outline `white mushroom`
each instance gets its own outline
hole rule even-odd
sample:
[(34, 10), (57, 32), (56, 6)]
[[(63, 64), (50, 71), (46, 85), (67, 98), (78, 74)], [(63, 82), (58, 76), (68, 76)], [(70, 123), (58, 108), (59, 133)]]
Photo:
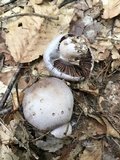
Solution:
[[(55, 129), (65, 124), (69, 123), (70, 120), (72, 115), (73, 109), (73, 103), (74, 103), (73, 99), (73, 95), (70, 89), (62, 80), (55, 78), (46, 78), (44, 79), (39, 81), (34, 84), (29, 88), (26, 90), (25, 95), (23, 101), (23, 110), (24, 116), (28, 122), (38, 129), (42, 131), (45, 131)], [(61, 135), (64, 135), (63, 132), (63, 126), (61, 132), (59, 128), (59, 130), (61, 133)], [(72, 132), (70, 131), (65, 135), (69, 135)]]
[(71, 81), (77, 81), (82, 80), (89, 77), (93, 64), (91, 51), (88, 45), (88, 43), (85, 37), (83, 35), (82, 37), (76, 36), (70, 34), (66, 35), (62, 34), (57, 37), (51, 42), (50, 43), (46, 49), (43, 56), (46, 67), (50, 72), (53, 75), (57, 77), (65, 79)]
[(72, 132), (72, 127), (70, 123), (66, 123), (68, 124), (65, 124), (57, 128), (52, 131), (51, 130), (51, 134), (55, 136), (57, 138), (63, 138), (70, 135)]

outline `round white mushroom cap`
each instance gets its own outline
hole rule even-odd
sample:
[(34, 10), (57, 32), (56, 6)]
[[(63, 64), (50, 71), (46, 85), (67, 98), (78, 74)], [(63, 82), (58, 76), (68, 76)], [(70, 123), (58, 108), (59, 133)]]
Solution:
[(88, 47), (84, 38), (72, 36), (70, 38), (68, 35), (68, 37), (61, 41), (59, 46), (60, 58), (65, 60), (68, 61), (73, 60), (77, 57), (81, 57), (79, 56), (84, 55), (88, 52)]
[(71, 118), (73, 110), (73, 105), (74, 101), (73, 99), (73, 95), (70, 89), (62, 80), (55, 78), (46, 78), (39, 81), (34, 84), (29, 88), (26, 90), (25, 95), (23, 101), (23, 110), (24, 116), (28, 122), (38, 129), (41, 130), (49, 130), (54, 129), (69, 122)]
[(57, 128), (52, 131), (51, 130), (51, 134), (55, 136), (57, 138), (63, 138), (70, 135), (72, 132), (72, 127), (70, 123), (66, 123), (68, 124), (65, 124)]

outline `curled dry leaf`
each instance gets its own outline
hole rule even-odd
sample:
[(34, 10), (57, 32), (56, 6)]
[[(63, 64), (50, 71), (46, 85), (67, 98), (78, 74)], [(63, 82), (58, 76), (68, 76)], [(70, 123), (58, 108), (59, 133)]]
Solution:
[(102, 0), (104, 12), (103, 13), (102, 18), (107, 19), (112, 18), (118, 15), (119, 13), (120, 15), (120, 0)]

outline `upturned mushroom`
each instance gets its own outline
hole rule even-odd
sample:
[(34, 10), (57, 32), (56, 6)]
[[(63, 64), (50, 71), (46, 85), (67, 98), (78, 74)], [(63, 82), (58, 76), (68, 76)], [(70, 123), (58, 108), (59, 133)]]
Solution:
[(72, 115), (73, 109), (74, 100), (73, 99), (73, 95), (70, 89), (62, 80), (55, 78), (46, 78), (39, 81), (34, 84), (29, 88), (26, 90), (25, 95), (23, 101), (23, 111), (25, 119), (31, 124), (38, 129), (42, 131), (52, 130), (51, 134), (58, 138), (62, 138), (66, 136), (71, 134), (72, 130), (71, 124), (69, 123)]
[(53, 75), (57, 77), (62, 79), (62, 78), (69, 81), (77, 81), (82, 80), (89, 77), (91, 71), (93, 67), (93, 63), (92, 54), (88, 44), (87, 40), (84, 36), (78, 37), (80, 36), (75, 36), (71, 34), (67, 34), (67, 35), (62, 34), (58, 36), (52, 41), (50, 43), (46, 49), (43, 56), (46, 67), (50, 72)]

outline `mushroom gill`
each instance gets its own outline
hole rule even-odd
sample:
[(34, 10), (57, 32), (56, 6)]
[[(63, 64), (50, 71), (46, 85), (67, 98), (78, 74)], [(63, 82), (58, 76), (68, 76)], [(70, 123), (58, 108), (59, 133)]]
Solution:
[(92, 58), (90, 50), (88, 50), (87, 54), (84, 56), (80, 57), (78, 66), (77, 64), (75, 64), (68, 62), (64, 61), (66, 60), (61, 59), (55, 60), (54, 63), (54, 67), (58, 69), (61, 73), (64, 73), (73, 77), (79, 77), (83, 78), (81, 77), (85, 78), (89, 77), (92, 65)]

